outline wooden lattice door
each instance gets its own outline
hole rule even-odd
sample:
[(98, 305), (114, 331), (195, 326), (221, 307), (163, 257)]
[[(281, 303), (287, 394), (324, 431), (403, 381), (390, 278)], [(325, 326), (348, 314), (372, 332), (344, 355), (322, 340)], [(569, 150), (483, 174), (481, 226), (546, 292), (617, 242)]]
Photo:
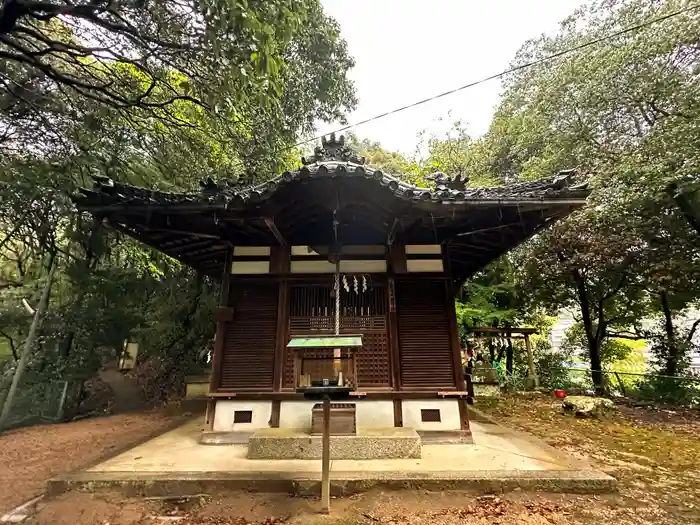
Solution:
[(234, 308), (233, 319), (227, 324), (222, 362), (220, 389), (224, 391), (271, 391), (273, 387), (273, 373), (276, 342), (277, 310), (279, 291), (277, 282), (239, 285), (234, 292), (231, 304)]
[[(356, 293), (353, 278), (348, 276), (349, 292), (342, 286), (340, 293), (341, 305), (340, 332), (346, 334), (361, 334), (363, 338), (363, 346), (357, 353), (358, 388), (387, 388), (391, 386), (391, 377), (387, 325), (387, 291), (385, 283), (366, 281), (366, 290), (360, 276)], [(332, 294), (332, 279), (327, 282), (308, 284), (295, 284), (290, 287), (289, 319), (288, 336), (294, 336), (312, 334), (334, 333), (334, 316), (335, 300)], [(293, 368), (293, 357), (289, 353), (286, 358), (284, 381), (284, 388), (294, 388)]]
[(397, 298), (397, 320), (399, 335), (401, 382), (403, 389), (455, 389), (454, 362), (450, 337), (449, 316), (445, 283), (441, 281), (416, 281), (414, 282), (397, 282), (396, 292)]

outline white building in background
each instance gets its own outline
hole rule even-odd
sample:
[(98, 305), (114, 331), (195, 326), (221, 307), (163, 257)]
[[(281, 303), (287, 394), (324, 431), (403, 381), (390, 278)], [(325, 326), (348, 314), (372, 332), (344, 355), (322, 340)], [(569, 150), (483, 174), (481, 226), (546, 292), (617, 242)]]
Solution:
[[(576, 323), (573, 313), (568, 310), (562, 310), (552, 328), (550, 335), (550, 341), (553, 351), (558, 351), (561, 347), (568, 329)], [(690, 368), (692, 373), (700, 374), (700, 326), (695, 331), (693, 341), (695, 348), (691, 355), (691, 361)], [(691, 310), (688, 314), (686, 318), (681, 324), (684, 330), (688, 330), (696, 319), (700, 318), (700, 310)], [(654, 358), (648, 345), (643, 354), (646, 361), (649, 362)]]
[(559, 316), (550, 333), (550, 343), (554, 351), (558, 351), (560, 349), (565, 337), (567, 330), (576, 323), (572, 312), (565, 310), (559, 311)]

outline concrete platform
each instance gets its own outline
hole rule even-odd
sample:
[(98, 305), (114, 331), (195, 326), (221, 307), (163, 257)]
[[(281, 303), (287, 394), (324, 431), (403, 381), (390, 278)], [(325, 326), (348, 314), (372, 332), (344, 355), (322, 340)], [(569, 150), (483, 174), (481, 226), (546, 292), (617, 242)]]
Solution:
[[(334, 494), (346, 494), (379, 486), (387, 488), (464, 489), (493, 492), (516, 489), (570, 492), (605, 492), (615, 489), (615, 480), (584, 463), (561, 453), (531, 436), (489, 422), (473, 422), (471, 426), (474, 444), (423, 444), (421, 459), (347, 460), (331, 460), (332, 489)], [(197, 419), (83, 471), (61, 476), (50, 481), (47, 487), (50, 495), (70, 490), (120, 489), (130, 495), (182, 495), (229, 490), (252, 490), (268, 492), (317, 493), (320, 481), (321, 461), (294, 459), (270, 460), (248, 459), (248, 445), (209, 446), (200, 444), (199, 439), (204, 426), (203, 420)]]
[[(330, 455), (332, 460), (416, 459), (421, 457), (421, 439), (416, 431), (410, 428), (368, 428), (358, 427), (356, 435), (348, 435), (330, 436)], [(322, 459), (322, 437), (294, 430), (278, 428), (269, 428), (256, 431), (248, 442), (248, 458), (276, 460), (287, 459), (302, 459), (307, 460)]]

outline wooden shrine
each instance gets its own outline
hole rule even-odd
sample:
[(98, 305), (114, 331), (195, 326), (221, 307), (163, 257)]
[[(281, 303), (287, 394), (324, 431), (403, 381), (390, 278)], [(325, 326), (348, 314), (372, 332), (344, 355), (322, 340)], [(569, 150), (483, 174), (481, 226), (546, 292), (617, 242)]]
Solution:
[[(138, 188), (102, 177), (74, 198), (79, 209), (93, 214), (106, 224), (222, 282), (221, 302), (216, 315), (216, 338), (207, 417), (212, 431), (235, 432), (274, 427), (312, 430), (315, 400), (306, 398), (300, 386), (331, 378), (330, 369), (302, 372), (302, 356), (287, 346), (293, 338), (345, 335), (361, 336), (361, 341), (345, 364), (343, 350), (326, 348), (326, 367), (340, 366), (352, 387), (343, 403), (353, 405), (357, 427), (411, 427), (419, 431), (468, 433), (467, 398), (454, 300), (455, 290), (475, 271), (585, 203), (589, 190), (575, 183), (575, 172), (563, 172), (546, 179), (490, 188), (470, 188), (465, 179), (436, 174), (432, 188), (416, 187), (370, 166), (345, 146), (343, 139), (331, 136), (298, 168), (251, 187), (220, 181), (204, 181), (198, 193), (176, 194)], [(337, 290), (334, 281), (337, 270), (339, 279)], [(331, 380), (337, 381), (337, 367)]]

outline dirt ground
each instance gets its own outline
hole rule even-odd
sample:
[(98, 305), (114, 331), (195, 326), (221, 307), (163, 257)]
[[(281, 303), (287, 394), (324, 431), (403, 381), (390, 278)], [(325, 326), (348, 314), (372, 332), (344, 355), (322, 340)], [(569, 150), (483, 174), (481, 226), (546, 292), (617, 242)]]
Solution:
[(183, 500), (125, 500), (117, 494), (66, 494), (51, 501), (41, 503), (31, 523), (38, 525), (143, 525), (163, 523), (186, 525), (409, 525), (474, 525), (478, 524), (523, 525), (659, 525), (700, 524), (700, 439), (700, 418), (696, 412), (660, 411), (623, 407), (604, 421), (578, 419), (560, 414), (559, 403), (546, 396), (504, 398), (478, 404), (478, 408), (508, 425), (533, 433), (560, 449), (586, 459), (619, 480), (619, 493), (607, 495), (539, 494), (520, 492), (486, 496), (461, 492), (437, 492), (415, 491), (385, 492), (375, 491), (332, 501), (332, 515), (318, 515), (319, 500), (290, 497), (282, 494), (215, 494)]
[[(592, 497), (557, 495), (545, 497), (522, 493), (513, 493), (507, 496), (479, 496), (462, 492), (431, 492), (417, 491), (385, 492), (374, 491), (346, 498), (331, 500), (332, 512), (329, 516), (318, 514), (319, 500), (296, 498), (273, 494), (247, 494), (203, 496), (178, 505), (172, 502), (124, 500), (118, 494), (65, 494), (41, 508), (31, 523), (38, 525), (147, 525), (161, 523), (175, 523), (179, 525), (379, 525), (492, 525), (541, 525), (586, 523), (577, 509), (597, 502)], [(634, 520), (620, 523), (639, 523)]]
[(87, 419), (73, 423), (46, 425), (18, 429), (0, 434), (0, 515), (14, 507), (42, 493), (47, 480), (59, 474), (69, 472), (87, 465), (106, 455), (135, 443), (173, 424), (176, 418), (157, 412), (149, 411)]

